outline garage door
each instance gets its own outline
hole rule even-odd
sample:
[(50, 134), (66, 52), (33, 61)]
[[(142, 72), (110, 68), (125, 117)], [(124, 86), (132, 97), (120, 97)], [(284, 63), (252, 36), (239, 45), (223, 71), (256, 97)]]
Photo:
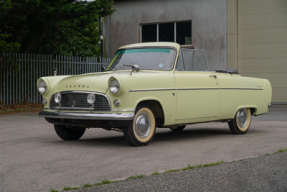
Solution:
[(252, 76), (262, 78), (267, 78), (271, 82), (273, 90), (273, 95), (272, 102), (279, 103), (287, 103), (287, 0), (238, 0), (238, 69), (241, 75), (246, 76)]

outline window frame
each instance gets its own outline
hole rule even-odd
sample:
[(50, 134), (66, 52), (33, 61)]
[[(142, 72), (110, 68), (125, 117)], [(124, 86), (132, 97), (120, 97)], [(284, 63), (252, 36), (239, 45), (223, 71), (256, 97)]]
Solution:
[[(199, 50), (204, 52), (204, 57), (206, 62), (207, 70), (203, 70), (206, 71), (210, 71), (209, 66), (207, 60), (206, 53), (205, 55), (205, 50), (201, 49), (192, 49), (184, 48), (180, 48), (178, 57), (176, 62), (175, 71), (184, 72), (182, 71), (187, 72), (202, 72), (202, 70), (196, 70), (192, 71), (186, 70), (184, 58), (184, 51), (182, 50), (192, 50), (196, 51)], [(185, 70), (177, 70), (178, 63), (180, 55), (182, 56), (183, 65), (183, 69)]]
[(151, 25), (155, 24), (157, 25), (156, 30), (157, 30), (156, 33), (157, 33), (156, 36), (156, 42), (160, 42), (159, 39), (159, 24), (172, 23), (174, 24), (174, 41), (176, 44), (177, 30), (177, 23), (184, 22), (190, 22), (191, 24), (191, 45), (192, 43), (192, 20), (180, 20), (182, 21), (178, 21), (162, 22), (146, 23), (142, 23), (138, 24), (140, 25), (140, 43), (144, 43), (142, 41), (142, 34), (143, 36), (142, 30), (142, 26), (145, 25)]
[[(149, 69), (145, 69), (143, 70), (154, 71), (173, 71), (175, 67), (177, 64), (177, 57), (178, 51), (175, 47), (165, 46), (141, 46), (139, 47), (132, 47), (119, 49), (116, 51), (125, 50), (136, 49), (153, 48), (164, 48), (173, 49), (175, 53), (174, 54), (173, 60), (172, 62), (171, 69), (167, 70), (159, 70)], [(113, 58), (106, 68), (105, 71), (113, 71), (111, 69), (109, 68), (113, 65), (111, 64), (116, 54), (115, 54)], [(114, 71), (118, 71), (119, 70), (114, 70)]]

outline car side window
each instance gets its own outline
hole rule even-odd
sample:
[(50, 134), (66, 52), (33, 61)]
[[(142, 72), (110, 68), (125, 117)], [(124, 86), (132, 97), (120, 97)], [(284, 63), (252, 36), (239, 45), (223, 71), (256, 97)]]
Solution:
[(184, 61), (185, 71), (204, 71), (208, 70), (207, 62), (206, 59), (205, 54), (203, 50), (185, 49), (182, 50), (183, 54), (183, 57)]
[(180, 51), (178, 58), (176, 70), (179, 71), (184, 71), (184, 67), (183, 58), (182, 51)]

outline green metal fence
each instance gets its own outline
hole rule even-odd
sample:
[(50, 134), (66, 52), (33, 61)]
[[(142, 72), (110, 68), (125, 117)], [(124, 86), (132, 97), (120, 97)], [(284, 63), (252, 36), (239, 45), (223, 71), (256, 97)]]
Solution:
[(41, 102), (41, 96), (38, 92), (36, 82), (39, 77), (48, 76), (53, 76), (53, 69), (57, 67), (57, 75), (75, 75), (79, 74), (97, 72), (101, 71), (101, 66), (105, 67), (109, 63), (110, 59), (103, 58), (101, 63), (96, 57), (83, 57), (61, 56), (57, 56), (38, 54), (26, 54), (8, 53), (4, 53), (4, 56), (13, 60), (14, 62), (13, 66), (3, 66), (6, 64), (0, 61), (0, 104), (9, 105), (22, 103), (26, 102), (39, 103)]

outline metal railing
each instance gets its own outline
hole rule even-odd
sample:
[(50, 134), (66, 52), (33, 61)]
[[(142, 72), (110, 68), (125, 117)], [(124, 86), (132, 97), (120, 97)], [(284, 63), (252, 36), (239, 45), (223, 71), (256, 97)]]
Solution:
[(103, 67), (107, 66), (111, 59), (102, 58), (102, 62), (98, 62), (96, 57), (89, 57), (55, 56), (39, 54), (30, 54), (4, 53), (4, 56), (14, 60), (14, 67), (3, 67), (4, 63), (0, 61), (0, 104), (9, 105), (24, 103), (26, 102), (39, 103), (41, 102), (41, 96), (37, 89), (37, 78), (45, 76), (53, 76), (53, 69), (56, 68), (57, 70), (57, 75), (76, 75), (85, 73), (100, 72), (103, 65)]

